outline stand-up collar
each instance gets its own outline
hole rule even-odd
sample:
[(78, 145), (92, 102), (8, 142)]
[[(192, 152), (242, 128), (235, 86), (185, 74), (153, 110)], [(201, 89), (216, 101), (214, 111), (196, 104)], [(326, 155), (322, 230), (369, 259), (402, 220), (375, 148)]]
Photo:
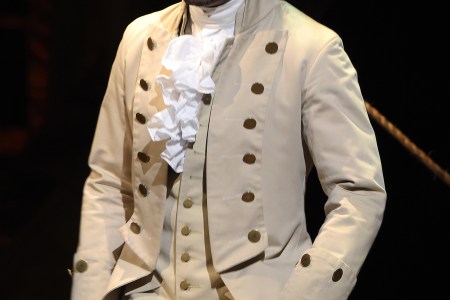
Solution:
[(230, 0), (224, 4), (217, 7), (211, 7), (213, 8), (196, 6), (191, 5), (189, 8), (192, 22), (201, 28), (208, 27), (214, 27), (223, 28), (234, 27), (236, 16), (236, 14), (240, 7), (244, 4), (245, 0)]
[[(245, 2), (238, 11), (236, 15), (235, 26), (235, 32), (238, 33), (243, 32), (251, 28), (255, 25), (262, 19), (271, 11), (278, 5), (280, 4), (280, 0), (245, 0)], [(186, 24), (188, 12), (188, 6), (182, 0), (182, 8), (184, 9), (183, 16), (184, 14), (183, 23), (181, 27), (183, 32)]]

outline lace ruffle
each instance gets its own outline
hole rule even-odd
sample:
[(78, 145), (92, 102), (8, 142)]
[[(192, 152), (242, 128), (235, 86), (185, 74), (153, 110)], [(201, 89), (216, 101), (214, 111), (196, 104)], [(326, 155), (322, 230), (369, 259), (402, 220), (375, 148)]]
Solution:
[(162, 61), (162, 65), (172, 72), (170, 76), (164, 75), (157, 75), (156, 82), (161, 86), (163, 99), (167, 108), (153, 115), (148, 124), (148, 129), (152, 140), (157, 141), (168, 140), (166, 144), (166, 148), (161, 156), (175, 171), (179, 173), (183, 170), (184, 159), (187, 143), (195, 141), (195, 137), (199, 127), (198, 114), (199, 104), (202, 94), (213, 93), (215, 86), (211, 76), (211, 71), (214, 61), (214, 47), (212, 44), (204, 43), (192, 35), (184, 35), (175, 38), (169, 43), (168, 48)]

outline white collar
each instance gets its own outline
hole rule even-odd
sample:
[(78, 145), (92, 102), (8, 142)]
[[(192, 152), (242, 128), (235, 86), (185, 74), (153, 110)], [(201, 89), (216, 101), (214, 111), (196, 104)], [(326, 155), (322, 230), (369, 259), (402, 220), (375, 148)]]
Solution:
[(217, 7), (207, 8), (209, 7), (202, 7), (190, 5), (189, 8), (191, 19), (194, 25), (200, 28), (215, 28), (219, 27), (223, 29), (232, 27), (234, 29), (236, 14), (240, 7), (244, 4), (245, 0), (230, 0), (224, 4)]

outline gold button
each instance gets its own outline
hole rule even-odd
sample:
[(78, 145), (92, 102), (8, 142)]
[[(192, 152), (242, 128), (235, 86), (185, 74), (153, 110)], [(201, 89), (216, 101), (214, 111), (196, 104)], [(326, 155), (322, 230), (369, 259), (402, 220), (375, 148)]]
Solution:
[(150, 161), (150, 157), (146, 154), (143, 152), (138, 152), (137, 156), (139, 159), (141, 161), (145, 163), (148, 163)]
[(142, 184), (139, 185), (139, 190), (140, 192), (144, 197), (147, 196), (148, 192), (148, 190), (146, 186)]
[(251, 202), (255, 199), (255, 195), (251, 192), (247, 192), (243, 194), (241, 198), (244, 202)]
[(140, 85), (143, 90), (146, 91), (148, 90), (148, 86), (147, 82), (143, 79), (140, 80)]
[(189, 235), (191, 231), (190, 227), (186, 225), (187, 226), (184, 226), (181, 230), (182, 235), (187, 236)]
[(261, 237), (261, 233), (258, 230), (254, 229), (255, 230), (251, 230), (248, 234), (248, 240), (253, 243), (255, 243), (259, 242)]
[(254, 154), (245, 154), (243, 158), (243, 161), (248, 164), (254, 164), (256, 160), (256, 158)]
[(88, 263), (85, 260), (81, 259), (77, 261), (75, 265), (75, 270), (78, 272), (82, 273), (86, 271), (88, 267)]
[(155, 45), (155, 44), (152, 38), (150, 36), (147, 40), (147, 45), (150, 51), (152, 51), (154, 49)]
[(258, 95), (263, 93), (264, 91), (264, 86), (260, 83), (254, 83), (251, 88), (251, 90), (253, 93)]
[(343, 274), (343, 270), (340, 268), (336, 270), (333, 274), (332, 278), (333, 282), (337, 282), (338, 281), (342, 278)]
[(311, 262), (311, 258), (309, 254), (304, 254), (301, 259), (300, 264), (301, 262), (301, 266), (306, 267), (308, 267), (309, 266)]
[(139, 226), (136, 222), (132, 222), (130, 225), (130, 229), (133, 233), (138, 234), (140, 233), (141, 229), (140, 224)]
[(268, 54), (273, 54), (277, 52), (278, 50), (278, 44), (274, 42), (271, 42), (266, 45), (265, 50)]
[(190, 286), (189, 282), (186, 280), (184, 280), (180, 282), (180, 289), (184, 291), (188, 290)]
[(205, 105), (209, 105), (211, 102), (212, 97), (211, 94), (204, 94), (202, 97), (202, 101)]
[(183, 205), (185, 208), (191, 208), (193, 205), (193, 201), (189, 198), (188, 198), (184, 200)]
[(184, 262), (188, 262), (190, 260), (190, 256), (188, 252), (184, 252), (181, 256), (181, 261)]
[(243, 128), (249, 129), (253, 129), (255, 128), (257, 123), (255, 119), (249, 118), (245, 120), (243, 126), (245, 127)]
[(139, 113), (136, 113), (136, 119), (137, 119), (139, 123), (144, 124), (146, 123), (146, 118), (143, 114)]

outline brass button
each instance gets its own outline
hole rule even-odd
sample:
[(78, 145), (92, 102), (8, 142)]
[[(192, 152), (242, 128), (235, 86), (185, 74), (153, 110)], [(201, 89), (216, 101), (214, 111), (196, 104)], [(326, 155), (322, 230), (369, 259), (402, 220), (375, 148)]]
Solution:
[(138, 234), (140, 233), (141, 229), (140, 224), (139, 226), (136, 222), (132, 222), (130, 225), (130, 229), (133, 233)]
[(278, 44), (274, 42), (271, 42), (266, 45), (265, 50), (268, 54), (273, 54), (277, 52), (278, 50)]
[(193, 149), (194, 144), (196, 143), (194, 142), (187, 142), (186, 144), (186, 148), (191, 149)]
[(181, 261), (184, 262), (188, 262), (190, 260), (190, 256), (188, 252), (184, 252), (181, 256)]
[(304, 254), (301, 259), (300, 264), (301, 262), (301, 266), (306, 267), (308, 267), (309, 266), (311, 262), (311, 258), (309, 254)]
[(146, 186), (142, 184), (139, 185), (139, 190), (140, 192), (144, 197), (147, 196), (148, 192), (148, 190)]
[(150, 161), (150, 157), (146, 154), (143, 152), (138, 152), (137, 156), (139, 159), (141, 161), (145, 163), (148, 163)]
[(190, 286), (190, 283), (186, 280), (182, 280), (180, 283), (180, 289), (184, 291), (188, 290)]
[(244, 202), (251, 202), (255, 199), (255, 195), (251, 192), (247, 192), (243, 194), (241, 198)]
[(88, 263), (85, 260), (81, 259), (77, 261), (75, 265), (75, 270), (78, 272), (82, 273), (86, 271), (88, 267)]
[(147, 82), (143, 79), (140, 80), (140, 85), (143, 90), (146, 91), (148, 90), (148, 86)]
[(249, 118), (245, 120), (243, 126), (245, 127), (243, 128), (249, 129), (253, 129), (255, 128), (257, 123), (255, 119)]
[(152, 51), (154, 49), (155, 45), (155, 44), (152, 38), (150, 36), (147, 40), (147, 45), (150, 51)]
[(338, 281), (342, 278), (343, 274), (343, 270), (340, 268), (336, 270), (333, 274), (332, 278), (333, 282), (337, 282)]
[(184, 200), (183, 205), (185, 208), (191, 208), (193, 205), (193, 201), (189, 198), (188, 198)]
[(143, 114), (139, 113), (136, 113), (136, 119), (137, 119), (139, 123), (144, 124), (146, 123), (146, 118)]
[(255, 243), (259, 242), (261, 237), (261, 233), (258, 230), (254, 229), (255, 230), (251, 230), (248, 234), (248, 240), (253, 243)]
[(251, 90), (253, 93), (258, 95), (263, 93), (264, 91), (264, 86), (260, 83), (254, 83), (251, 88)]
[(191, 231), (190, 227), (186, 225), (187, 226), (184, 226), (181, 230), (182, 235), (187, 236), (189, 235)]
[(254, 154), (245, 154), (243, 158), (243, 161), (248, 164), (254, 164), (256, 160), (256, 158)]
[(211, 94), (203, 94), (202, 99), (202, 101), (205, 105), (209, 105), (211, 102), (212, 97)]

